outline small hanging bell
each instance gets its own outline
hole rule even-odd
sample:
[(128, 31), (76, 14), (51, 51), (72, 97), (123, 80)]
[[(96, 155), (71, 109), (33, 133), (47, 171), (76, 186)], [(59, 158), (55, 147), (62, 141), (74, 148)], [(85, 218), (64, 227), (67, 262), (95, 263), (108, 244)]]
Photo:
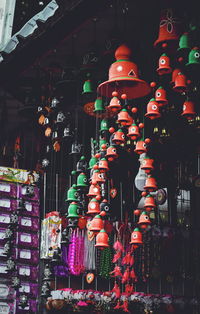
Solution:
[(90, 231), (97, 233), (95, 232), (98, 232), (103, 229), (104, 223), (101, 216), (100, 215), (97, 215), (91, 220)]
[(94, 104), (94, 108), (93, 112), (98, 114), (99, 113), (103, 113), (101, 112), (105, 111), (105, 109), (103, 103), (103, 99), (100, 97), (98, 97), (95, 102)]
[(142, 140), (138, 140), (136, 144), (136, 146), (134, 150), (134, 152), (140, 155), (147, 152), (147, 148), (146, 143)]
[(113, 137), (112, 142), (116, 145), (120, 145), (125, 143), (125, 135), (121, 129), (117, 129), (119, 130), (115, 132)]
[(97, 163), (98, 159), (94, 156), (92, 156), (89, 162), (89, 165), (88, 169), (92, 169), (95, 164)]
[(117, 96), (118, 96), (118, 94), (115, 90), (112, 94), (113, 97), (112, 98), (108, 106), (108, 108), (111, 112), (115, 113), (116, 111), (116, 113), (121, 110), (121, 106), (122, 107), (119, 100)]
[(79, 216), (77, 212), (78, 210), (78, 206), (76, 202), (72, 202), (72, 204), (71, 202), (68, 208), (68, 213), (66, 218), (78, 218)]
[(159, 118), (161, 115), (159, 111), (159, 106), (155, 99), (156, 98), (152, 98), (147, 105), (147, 113), (144, 115), (148, 118), (152, 120)]
[(184, 102), (183, 107), (183, 111), (181, 115), (189, 120), (194, 118), (196, 114), (195, 110), (194, 109), (194, 103), (191, 101), (188, 100)]
[(107, 119), (103, 119), (101, 122), (100, 127), (100, 132), (103, 134), (109, 130), (109, 126), (108, 121)]
[(83, 95), (90, 94), (94, 92), (93, 88), (93, 84), (91, 80), (89, 79), (85, 80), (85, 81), (83, 85), (83, 89), (82, 93)]
[(140, 134), (139, 129), (139, 127), (134, 123), (128, 128), (128, 132), (127, 136), (132, 140), (134, 140), (138, 138)]
[(106, 155), (105, 155), (108, 160), (108, 161), (112, 161), (118, 158), (117, 150), (116, 147), (112, 146), (110, 146), (107, 148)]
[(154, 169), (153, 164), (154, 160), (149, 158), (150, 157), (146, 157), (142, 160), (141, 165), (141, 169), (145, 171), (145, 173), (149, 174), (147, 173), (149, 173)]
[(85, 174), (84, 173), (80, 173), (78, 177), (77, 178), (77, 188), (84, 188), (88, 186), (87, 182), (87, 178)]
[(109, 247), (108, 240), (109, 242), (109, 238), (108, 235), (104, 229), (103, 229), (97, 234), (96, 238), (96, 242), (95, 247), (97, 247), (101, 249), (104, 249), (105, 247)]
[(159, 59), (159, 67), (157, 68), (157, 72), (159, 75), (163, 75), (168, 74), (172, 72), (172, 69), (170, 65), (170, 61), (169, 57), (165, 54), (164, 55), (163, 53)]
[(179, 72), (176, 77), (175, 80), (175, 84), (173, 88), (173, 90), (177, 92), (182, 93), (186, 92), (187, 88), (187, 79), (185, 75), (180, 72)]
[(139, 218), (138, 224), (142, 229), (146, 229), (151, 223), (150, 219), (149, 218), (149, 217), (146, 212), (142, 212)]
[(135, 244), (135, 245), (139, 244), (143, 244), (142, 238), (142, 234), (138, 228), (135, 228), (131, 235), (131, 239), (130, 244)]
[(99, 164), (99, 168), (100, 172), (105, 172), (109, 170), (108, 164), (108, 160), (107, 162), (106, 158), (102, 158), (101, 160), (100, 158)]
[(95, 199), (97, 198), (92, 198), (88, 204), (88, 210), (86, 214), (90, 215), (91, 214), (99, 214), (100, 212), (100, 207), (99, 202)]
[(161, 86), (156, 90), (155, 95), (155, 101), (160, 105), (158, 106), (163, 106), (167, 104), (168, 102), (168, 100), (166, 98), (166, 93), (165, 88), (164, 90), (162, 86)]
[(185, 65), (188, 67), (192, 67), (196, 68), (194, 67), (198, 68), (200, 64), (200, 51), (199, 47), (196, 47), (192, 48), (189, 54), (188, 59), (188, 63)]
[(124, 126), (126, 126), (130, 119), (130, 117), (126, 109), (123, 109), (118, 113), (118, 117), (117, 122)]
[(106, 213), (110, 211), (110, 205), (106, 199), (104, 199), (100, 204), (100, 209), (101, 213), (103, 211), (107, 212)]
[(89, 190), (88, 194), (86, 195), (89, 197), (95, 197), (100, 195), (100, 186), (96, 184), (96, 185), (91, 184)]
[(145, 210), (150, 211), (156, 207), (155, 200), (153, 196), (151, 195), (147, 195), (145, 199), (144, 205), (145, 209)]
[(61, 102), (57, 101), (59, 100), (54, 97), (51, 102), (50, 107), (52, 109), (56, 109), (58, 104)]
[(144, 189), (150, 192), (153, 192), (157, 190), (158, 189), (157, 184), (155, 178), (151, 177), (153, 176), (148, 176), (145, 182), (145, 184)]

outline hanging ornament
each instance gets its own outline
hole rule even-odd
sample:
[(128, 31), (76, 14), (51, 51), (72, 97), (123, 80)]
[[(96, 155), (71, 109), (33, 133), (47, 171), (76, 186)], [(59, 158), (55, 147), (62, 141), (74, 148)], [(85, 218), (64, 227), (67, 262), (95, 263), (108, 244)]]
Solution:
[(102, 158), (101, 160), (100, 158), (99, 164), (99, 168), (100, 172), (107, 172), (109, 169), (108, 164), (108, 160), (107, 162), (106, 158)]
[(141, 244), (143, 244), (142, 238), (142, 234), (139, 229), (140, 228), (135, 228), (131, 235), (131, 239), (130, 244), (133, 244), (137, 246)]
[(174, 12), (171, 8), (167, 8), (169, 9), (166, 9), (161, 12), (159, 30), (158, 38), (154, 43), (154, 47), (158, 47), (162, 46), (162, 48), (176, 48), (176, 47), (178, 43), (180, 32), (180, 21), (174, 16)]
[(96, 184), (94, 185), (95, 184), (91, 184), (89, 190), (88, 194), (86, 195), (89, 197), (96, 197), (100, 195), (100, 186)]
[(136, 146), (134, 150), (134, 152), (140, 155), (147, 152), (147, 146), (145, 142), (143, 141), (145, 140), (138, 140), (136, 144)]
[(77, 186), (76, 184), (77, 188), (84, 188), (88, 186), (87, 182), (87, 178), (85, 174), (86, 173), (80, 173), (78, 177), (77, 178)]
[(121, 144), (125, 143), (125, 135), (121, 129), (118, 129), (114, 134), (112, 141), (113, 143), (117, 145), (121, 145)]
[(136, 64), (129, 60), (131, 55), (131, 50), (125, 45), (120, 45), (115, 52), (116, 61), (111, 66), (109, 70), (109, 80), (100, 84), (98, 87), (98, 92), (102, 95), (107, 97), (111, 97), (113, 91), (117, 90), (120, 96), (125, 93), (128, 99), (130, 99), (142, 97), (150, 93), (150, 86), (144, 81), (138, 78), (138, 69)]
[(116, 147), (113, 146), (109, 146), (107, 149), (106, 154), (106, 158), (109, 160), (107, 161), (112, 161), (118, 158), (117, 150)]
[(108, 108), (111, 112), (116, 113), (120, 110), (121, 110), (121, 106), (120, 101), (117, 96), (118, 96), (118, 92), (114, 91), (113, 93), (112, 91), (112, 96), (113, 96), (109, 103)]
[(95, 233), (96, 233), (103, 229), (104, 225), (104, 221), (103, 221), (101, 216), (100, 215), (96, 215), (91, 221), (90, 230), (91, 231)]
[(126, 109), (122, 109), (118, 114), (117, 124), (118, 123), (119, 123), (123, 126), (128, 125), (126, 124), (130, 121), (130, 117)]
[(90, 284), (94, 281), (94, 277), (95, 279), (94, 273), (87, 273), (86, 277), (86, 281), (89, 285)]
[(159, 66), (156, 71), (158, 71), (156, 72), (160, 75), (163, 75), (168, 74), (172, 72), (172, 69), (170, 65), (170, 61), (169, 57), (165, 54), (162, 54), (160, 58), (159, 59)]
[(68, 201), (72, 202), (70, 201), (77, 202), (78, 200), (78, 196), (77, 187), (74, 183), (71, 188), (68, 190), (67, 195), (67, 199), (64, 201)]
[(149, 194), (149, 195), (146, 196), (144, 204), (145, 210), (150, 211), (156, 207), (155, 202), (155, 201), (154, 197)]
[(142, 229), (146, 229), (151, 223), (150, 219), (149, 218), (149, 217), (145, 211), (143, 212), (142, 212), (139, 218), (138, 224)]
[(159, 106), (155, 99), (156, 98), (152, 98), (147, 105), (147, 114), (146, 112), (145, 116), (152, 120), (159, 118), (161, 115), (159, 111)]
[(196, 114), (195, 110), (194, 109), (194, 103), (192, 101), (188, 100), (186, 100), (183, 105), (183, 111), (181, 115), (187, 119), (189, 120), (194, 118)]
[(96, 238), (96, 242), (95, 247), (97, 247), (101, 249), (104, 249), (105, 247), (109, 247), (108, 240), (109, 242), (109, 238), (108, 235), (104, 229), (103, 229), (97, 234)]
[(79, 218), (79, 215), (77, 214), (78, 208), (78, 206), (76, 202), (72, 202), (72, 204), (71, 202), (68, 208), (68, 213), (66, 217), (69, 218)]
[(95, 214), (99, 214), (100, 212), (100, 205), (96, 198), (92, 198), (88, 204), (88, 209), (87, 213), (88, 215)]
[(194, 67), (194, 68), (199, 66), (200, 64), (200, 51), (199, 47), (195, 47), (193, 48), (192, 48), (189, 54), (188, 59), (188, 63), (185, 65), (188, 67)]
[(87, 163), (85, 157), (86, 156), (81, 156), (80, 160), (78, 161), (76, 167), (76, 171), (77, 173), (81, 172), (85, 172), (87, 169)]
[(129, 125), (127, 136), (132, 140), (133, 140), (137, 139), (140, 135), (139, 128), (135, 123), (132, 123), (130, 127)]
[(102, 200), (102, 202), (100, 204), (100, 210), (101, 212), (104, 211), (107, 213), (110, 211), (110, 206), (107, 200), (106, 199)]
[(103, 112), (104, 110), (105, 112), (105, 109), (103, 103), (103, 99), (100, 97), (98, 97), (95, 102), (94, 105), (94, 113), (99, 114)]
[(145, 182), (145, 184), (144, 189), (150, 192), (153, 192), (157, 190), (157, 184), (155, 178), (151, 177), (153, 176), (148, 176)]
[(166, 98), (166, 93), (165, 89), (161, 86), (156, 90), (155, 94), (155, 98), (156, 102), (160, 105), (158, 106), (163, 106), (167, 104), (168, 102), (168, 100)]
[(186, 32), (182, 34), (179, 40), (179, 45), (178, 52), (185, 52), (187, 53), (189, 49), (190, 51), (191, 47), (191, 40), (188, 32)]
[(181, 73), (181, 69), (177, 68), (173, 70), (172, 74), (172, 78), (170, 84), (172, 87), (175, 85), (175, 80), (179, 72), (180, 73)]
[(145, 171), (145, 173), (149, 174), (154, 168), (153, 166), (154, 160), (148, 157), (146, 157), (142, 160), (141, 165), (141, 169)]
[[(94, 93), (93, 82), (89, 79), (85, 80), (85, 81), (83, 85), (83, 89), (82, 94), (85, 95)], [(90, 76), (90, 74), (87, 75)]]
[(177, 92), (182, 93), (186, 92), (187, 88), (187, 80), (185, 75), (180, 72), (179, 72), (176, 77), (175, 80), (175, 85), (173, 86), (173, 90)]

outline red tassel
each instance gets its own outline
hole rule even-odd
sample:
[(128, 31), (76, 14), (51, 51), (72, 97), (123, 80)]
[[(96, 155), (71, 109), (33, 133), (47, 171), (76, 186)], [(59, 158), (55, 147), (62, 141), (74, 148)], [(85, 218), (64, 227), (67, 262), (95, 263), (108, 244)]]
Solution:
[(126, 299), (123, 303), (123, 305), (121, 307), (124, 312), (130, 313), (128, 309), (128, 302)]
[(130, 256), (129, 265), (132, 266), (133, 266), (134, 262), (134, 257), (132, 256)]
[(111, 272), (109, 273), (111, 274), (115, 274), (112, 276), (116, 277), (118, 276), (122, 277), (121, 268), (119, 266), (115, 266), (114, 270)]
[(125, 292), (127, 296), (129, 296), (133, 293), (134, 289), (133, 285), (127, 284), (126, 284), (125, 288)]
[(128, 268), (127, 268), (124, 273), (122, 277), (122, 283), (124, 283), (128, 281), (130, 274), (130, 272)]
[(118, 251), (118, 250), (124, 252), (124, 248), (121, 242), (117, 240), (114, 244), (113, 247), (114, 249)]
[(130, 273), (130, 278), (133, 279), (134, 283), (135, 282), (137, 281), (137, 277), (136, 277), (134, 269), (132, 269)]
[(121, 308), (120, 303), (120, 301), (118, 299), (116, 306), (112, 309), (116, 310), (114, 309), (120, 309)]
[(113, 286), (112, 292), (115, 292), (115, 298), (118, 299), (120, 298), (121, 294), (121, 292), (119, 287), (117, 283), (115, 283), (114, 288)]
[(119, 258), (121, 258), (121, 256), (122, 252), (120, 251), (118, 251), (114, 256), (112, 262), (112, 263), (116, 263)]

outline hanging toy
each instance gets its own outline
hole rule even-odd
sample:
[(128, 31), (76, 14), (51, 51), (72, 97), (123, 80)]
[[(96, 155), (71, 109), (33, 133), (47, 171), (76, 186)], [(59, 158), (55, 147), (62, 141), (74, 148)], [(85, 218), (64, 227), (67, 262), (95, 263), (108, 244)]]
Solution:
[(80, 160), (77, 162), (76, 168), (76, 172), (78, 173), (82, 172), (86, 172), (87, 168), (87, 163), (85, 157), (86, 156), (81, 156)]
[(175, 16), (174, 18), (174, 13), (172, 9), (168, 8), (169, 9), (165, 9), (161, 12), (158, 38), (154, 43), (154, 47), (171, 48), (176, 48), (176, 47), (178, 43), (180, 32), (180, 22)]
[(78, 200), (78, 196), (77, 187), (74, 183), (71, 188), (68, 190), (67, 195), (67, 199), (64, 201), (70, 201), (70, 202), (72, 201), (77, 202)]
[(125, 136), (122, 130), (121, 129), (117, 129), (119, 130), (114, 133), (114, 138), (113, 136), (112, 142), (117, 145), (120, 145), (125, 143)]
[(88, 194), (86, 195), (89, 197), (93, 197), (102, 195), (100, 193), (100, 186), (96, 184), (94, 185), (95, 184), (91, 184), (89, 190)]
[(106, 119), (102, 119), (100, 126), (100, 132), (103, 134), (109, 130), (108, 120)]
[(131, 239), (130, 244), (139, 245), (139, 244), (143, 244), (142, 238), (142, 234), (138, 228), (135, 228), (131, 235)]
[(157, 102), (156, 103), (155, 98), (152, 98), (147, 105), (147, 114), (146, 112), (145, 116), (152, 120), (159, 118), (161, 115), (159, 111), (159, 106)]
[(138, 140), (136, 144), (136, 146), (134, 150), (134, 152), (140, 155), (147, 152), (147, 146), (144, 140)]
[(101, 160), (100, 158), (99, 164), (99, 168), (100, 172), (105, 172), (109, 170), (108, 164), (108, 160), (107, 162), (106, 158), (102, 158)]
[(72, 202), (72, 204), (71, 202), (68, 208), (68, 213), (67, 218), (79, 218), (79, 215), (77, 214), (78, 208), (78, 206), (76, 202)]
[(166, 98), (166, 93), (165, 88), (164, 90), (162, 86), (161, 86), (156, 90), (155, 94), (155, 98), (156, 102), (160, 105), (158, 106), (163, 106), (167, 104), (168, 102), (168, 100)]
[(106, 177), (105, 178), (105, 173), (102, 172), (101, 174), (100, 171), (97, 169), (98, 170), (94, 170), (92, 177), (92, 184), (101, 184), (105, 183)]
[(168, 74), (172, 72), (172, 69), (170, 65), (170, 61), (169, 57), (165, 54), (162, 54), (160, 58), (159, 59), (159, 66), (156, 71), (158, 71), (156, 72), (160, 75), (163, 75)]
[(98, 97), (95, 101), (94, 105), (94, 109), (93, 112), (97, 114), (99, 114), (103, 112), (104, 110), (105, 112), (105, 109), (103, 103), (103, 99), (100, 97)]
[(135, 140), (136, 139), (140, 136), (139, 128), (134, 122), (128, 129), (128, 131), (127, 136), (130, 137), (131, 140)]
[(112, 272), (109, 273), (112, 275), (114, 276), (112, 277), (122, 277), (121, 269), (119, 265), (118, 267), (117, 264)]
[(117, 150), (116, 147), (113, 146), (109, 146), (107, 149), (106, 154), (106, 158), (109, 160), (107, 161), (112, 161), (118, 158)]
[(130, 271), (128, 267), (127, 267), (122, 277), (122, 281), (121, 279), (122, 284), (127, 282), (129, 279), (130, 275)]
[(121, 110), (121, 106), (120, 101), (117, 96), (118, 96), (118, 94), (115, 90), (113, 93), (112, 91), (112, 96), (113, 96), (108, 106), (108, 108), (111, 112), (116, 113)]
[(186, 92), (187, 88), (187, 80), (185, 75), (180, 72), (179, 72), (176, 77), (175, 80), (175, 85), (173, 86), (173, 90), (177, 92), (182, 93)]
[(123, 126), (124, 126), (128, 125), (126, 124), (129, 123), (130, 119), (131, 118), (126, 109), (122, 109), (118, 114), (117, 123), (119, 123)]
[(83, 85), (83, 88), (82, 95), (85, 95), (94, 93), (93, 84), (91, 80), (89, 79), (85, 80), (85, 81)]
[(95, 247), (97, 247), (101, 249), (104, 249), (105, 247), (109, 247), (108, 240), (109, 242), (109, 238), (108, 235), (104, 229), (103, 229), (97, 234), (96, 238), (96, 242)]
[(182, 34), (179, 40), (179, 45), (178, 52), (183, 53), (185, 52), (186, 54), (191, 48), (191, 40), (188, 32), (186, 32)]
[(199, 47), (195, 47), (193, 48), (192, 48), (189, 54), (188, 59), (188, 63), (185, 65), (188, 67), (194, 67), (194, 68), (199, 66), (200, 64), (200, 51)]
[(188, 100), (184, 102), (183, 107), (183, 111), (181, 115), (187, 119), (189, 120), (194, 118), (196, 114), (195, 110), (194, 109), (194, 103), (191, 101)]
[(99, 214), (100, 212), (100, 205), (96, 198), (93, 198), (93, 200), (92, 198), (88, 204), (88, 210), (86, 214), (90, 215), (91, 214)]
[(155, 178), (151, 177), (153, 176), (148, 176), (146, 179), (144, 189), (150, 192), (153, 192), (157, 190), (157, 184)]
[(150, 211), (156, 207), (155, 200), (153, 196), (149, 195), (147, 195), (144, 202), (144, 206), (145, 210)]
[(140, 168), (145, 171), (145, 173), (149, 174), (154, 168), (153, 166), (154, 160), (148, 157), (146, 157), (142, 160)]
[(87, 182), (87, 178), (85, 174), (84, 173), (80, 173), (78, 177), (77, 178), (77, 188), (81, 188), (79, 189), (83, 188), (86, 188), (88, 186)]
[(146, 212), (142, 212), (139, 218), (138, 224), (142, 229), (146, 229), (151, 223), (150, 219), (149, 218), (149, 217)]
[(100, 84), (98, 87), (98, 92), (102, 95), (107, 97), (111, 97), (113, 91), (117, 90), (120, 96), (125, 93), (128, 99), (130, 99), (142, 97), (150, 93), (150, 88), (149, 84), (142, 80), (138, 78), (138, 69), (136, 64), (129, 60), (131, 55), (131, 50), (125, 45), (120, 45), (115, 52), (116, 62), (111, 65), (109, 71), (109, 80)]
[(92, 156), (89, 162), (89, 165), (88, 169), (92, 169), (95, 164), (97, 163), (98, 159), (94, 156)]
[(101, 216), (100, 215), (96, 215), (91, 221), (90, 230), (91, 231), (95, 233), (96, 233), (102, 230), (104, 226), (104, 221), (103, 221)]
[(114, 286), (112, 290), (112, 292), (115, 292), (115, 299), (119, 299), (121, 295), (121, 293), (119, 285), (115, 282)]
[(107, 200), (105, 198), (100, 204), (100, 209), (101, 213), (103, 211), (105, 211), (106, 213), (109, 212), (110, 208), (110, 206)]
[(179, 72), (180, 74), (181, 70), (180, 68), (177, 68), (173, 70), (172, 75), (171, 81), (170, 84), (172, 87), (175, 85), (175, 80)]
[(93, 273), (87, 273), (86, 278), (86, 282), (89, 284), (91, 284), (94, 280), (95, 277)]

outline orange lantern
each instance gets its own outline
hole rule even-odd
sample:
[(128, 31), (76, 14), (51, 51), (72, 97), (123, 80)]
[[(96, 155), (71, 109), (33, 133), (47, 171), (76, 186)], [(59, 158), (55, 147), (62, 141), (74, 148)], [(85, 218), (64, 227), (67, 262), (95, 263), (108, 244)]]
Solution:
[(149, 173), (154, 169), (153, 164), (154, 160), (147, 157), (143, 159), (141, 163), (141, 167), (140, 168), (145, 171), (145, 173), (149, 174), (147, 173)]
[(144, 189), (150, 192), (153, 192), (157, 190), (157, 184), (155, 178), (151, 177), (153, 176), (148, 176), (145, 182), (145, 184)]
[(122, 109), (118, 114), (118, 118), (117, 122), (124, 126), (128, 124), (126, 123), (129, 123), (130, 119), (130, 117), (126, 109)]
[(155, 95), (155, 99), (157, 103), (161, 106), (163, 106), (167, 104), (168, 102), (166, 98), (166, 92), (161, 86), (156, 90)]
[(146, 196), (144, 204), (145, 210), (150, 211), (154, 208), (156, 207), (155, 202), (155, 200), (153, 196), (149, 195), (147, 195), (147, 198)]
[(142, 212), (139, 218), (138, 224), (142, 229), (146, 229), (151, 223), (150, 219), (149, 218), (149, 217), (145, 211), (143, 212)]
[(108, 109), (113, 112), (119, 112), (117, 111), (121, 110), (121, 105), (119, 100), (117, 96), (115, 95), (119, 94), (117, 92), (113, 92), (112, 95), (113, 96), (108, 106)]
[(135, 153), (139, 154), (139, 155), (147, 152), (147, 150), (145, 142), (143, 140), (139, 140), (138, 142), (137, 140), (136, 146), (134, 150)]
[(128, 129), (128, 133), (127, 136), (131, 138), (133, 140), (137, 139), (139, 136), (140, 135), (139, 128), (134, 122)]
[(94, 232), (98, 232), (103, 229), (104, 223), (101, 216), (99, 215), (97, 215), (92, 219), (90, 227), (90, 231)]
[(125, 136), (122, 130), (121, 129), (117, 129), (119, 130), (115, 132), (114, 135), (113, 139), (112, 140), (114, 144), (119, 145), (125, 143)]
[(97, 234), (96, 238), (96, 242), (95, 247), (99, 247), (100, 249), (104, 249), (105, 247), (109, 247), (108, 240), (109, 242), (109, 238), (108, 235), (104, 229), (103, 229)]
[(176, 85), (175, 84), (175, 80), (179, 72), (180, 73), (182, 71), (178, 68), (177, 68), (173, 70), (172, 74), (172, 78), (170, 84), (172, 86)]
[(196, 113), (194, 109), (194, 103), (191, 101), (188, 100), (184, 102), (183, 107), (183, 111), (181, 115), (184, 117), (185, 117), (189, 120), (193, 118), (195, 118), (193, 117), (197, 114)]
[(99, 168), (100, 172), (104, 172), (109, 170), (108, 164), (108, 160), (107, 162), (106, 158), (102, 158), (99, 162)]
[(152, 120), (160, 117), (161, 115), (159, 111), (159, 106), (157, 102), (156, 102), (154, 98), (152, 98), (147, 105), (147, 114), (146, 112), (145, 116)]
[(172, 72), (172, 68), (170, 66), (170, 61), (169, 57), (165, 54), (162, 54), (160, 58), (159, 59), (159, 66), (156, 71), (157, 71), (159, 75), (161, 75), (168, 74)]
[(99, 214), (100, 212), (100, 205), (98, 201), (94, 198), (93, 199), (92, 198), (88, 204), (88, 209), (87, 214)]
[(101, 195), (100, 194), (100, 186), (96, 184), (94, 186), (92, 183), (89, 189), (89, 191), (87, 195), (89, 197), (93, 197)]
[(138, 228), (135, 228), (131, 235), (131, 239), (130, 244), (135, 244), (135, 245), (139, 244), (143, 244), (142, 238), (142, 234)]
[(130, 61), (131, 51), (126, 45), (120, 45), (115, 52), (116, 62), (111, 65), (109, 71), (109, 80), (102, 83), (98, 86), (98, 92), (99, 94), (107, 97), (111, 97), (113, 91), (117, 90), (120, 96), (123, 94), (126, 94), (128, 99), (130, 99), (142, 97), (150, 93), (150, 87), (148, 83), (143, 80), (139, 79), (138, 74), (138, 68), (136, 64)]
[(98, 170), (94, 170), (93, 174), (92, 175), (92, 184), (101, 184), (105, 183), (106, 178), (105, 177), (105, 173), (100, 173), (100, 171)]
[(109, 160), (107, 161), (112, 161), (117, 158), (118, 158), (117, 149), (113, 146), (109, 146), (107, 149), (106, 154), (106, 158)]
[(175, 84), (173, 88), (174, 91), (181, 93), (186, 92), (187, 88), (187, 79), (185, 75), (180, 72), (179, 72), (176, 77), (175, 80)]

